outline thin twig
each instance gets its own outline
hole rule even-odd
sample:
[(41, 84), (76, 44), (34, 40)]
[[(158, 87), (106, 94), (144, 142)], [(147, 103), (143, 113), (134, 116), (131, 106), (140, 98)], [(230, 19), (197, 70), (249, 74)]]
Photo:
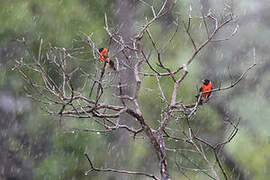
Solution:
[(90, 159), (87, 153), (83, 154), (85, 155), (90, 165), (90, 167), (91, 169), (85, 172), (85, 176), (86, 175), (90, 172), (92, 171), (103, 172), (113, 172), (122, 174), (139, 175), (149, 177), (156, 180), (160, 180), (155, 175), (142, 172), (131, 171), (125, 170), (120, 170), (109, 168), (96, 168)]

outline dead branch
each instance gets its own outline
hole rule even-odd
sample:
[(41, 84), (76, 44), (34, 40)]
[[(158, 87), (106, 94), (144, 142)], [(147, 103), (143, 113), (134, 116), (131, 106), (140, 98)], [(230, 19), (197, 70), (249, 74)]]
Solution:
[(123, 174), (138, 175), (149, 177), (156, 180), (159, 180), (155, 175), (142, 172), (129, 171), (125, 170), (120, 170), (109, 168), (104, 169), (100, 168), (96, 168), (93, 164), (89, 157), (87, 153), (83, 154), (85, 155), (90, 165), (91, 169), (85, 172), (85, 175), (89, 175), (87, 174), (92, 171), (103, 172), (113, 172)]

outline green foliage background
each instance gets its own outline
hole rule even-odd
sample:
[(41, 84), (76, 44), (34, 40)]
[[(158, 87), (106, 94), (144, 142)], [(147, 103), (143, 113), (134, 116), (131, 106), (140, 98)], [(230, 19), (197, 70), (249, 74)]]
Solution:
[[(235, 139), (225, 148), (252, 179), (268, 179), (270, 166), (269, 161), (269, 113), (269, 75), (263, 66), (268, 67), (269, 56), (266, 48), (269, 42), (265, 38), (269, 34), (267, 18), (270, 14), (268, 6), (262, 6), (266, 1), (259, 3), (243, 0), (235, 3), (235, 12), (240, 18), (239, 22), (240, 26), (239, 32), (232, 40), (219, 44), (212, 44), (203, 51), (190, 66), (189, 73), (179, 90), (179, 98), (186, 103), (194, 102), (194, 98), (201, 80), (206, 77), (213, 79), (216, 86), (231, 83), (228, 73), (237, 78), (252, 62), (252, 48), (255, 47), (259, 61), (258, 70), (251, 72), (248, 76), (236, 89), (225, 92), (216, 93), (209, 104), (202, 106), (191, 124), (203, 135), (207, 136), (222, 137), (221, 131), (223, 120), (227, 117), (222, 117), (216, 106), (221, 102), (223, 108), (241, 119), (240, 129)], [(71, 119), (62, 119), (62, 125), (59, 127), (59, 117), (48, 116), (40, 103), (32, 102), (29, 109), (25, 110), (16, 109), (17, 123), (19, 123), (24, 140), (19, 136), (11, 136), (9, 140), (9, 149), (18, 152), (17, 157), (31, 161), (32, 179), (142, 179), (139, 177), (135, 177), (110, 173), (106, 174), (92, 172), (86, 177), (85, 172), (89, 169), (89, 165), (84, 156), (84, 152), (88, 152), (97, 167), (109, 167), (158, 173), (155, 162), (155, 157), (147, 142), (140, 140), (133, 141), (131, 136), (130, 142), (122, 145), (116, 132), (105, 134), (71, 131), (72, 128), (99, 128), (91, 120)], [(26, 54), (24, 48), (16, 44), (15, 39), (24, 37), (30, 47), (37, 56), (41, 37), (45, 42), (45, 46), (56, 46), (70, 48), (76, 45), (76, 39), (84, 33), (89, 34), (93, 32), (96, 44), (100, 46), (106, 46), (108, 38), (104, 29), (104, 12), (108, 15), (110, 23), (114, 22), (113, 16), (112, 1), (100, 0), (61, 1), (55, 0), (8, 0), (0, 2), (0, 46), (1, 50), (0, 73), (0, 90), (12, 91), (17, 98), (23, 97), (25, 84), (17, 72), (13, 71), (14, 61)], [(159, 93), (155, 78), (150, 78), (143, 81), (143, 87), (139, 100), (143, 108), (143, 113), (148, 122), (154, 127), (158, 124), (162, 103), (159, 96), (153, 95)], [(162, 55), (165, 64), (173, 68), (187, 61), (192, 52), (192, 47), (181, 26), (169, 47)], [(165, 34), (160, 24), (156, 23), (150, 28), (154, 38), (158, 39), (158, 47), (162, 48), (164, 42), (171, 36), (175, 29), (171, 28)], [(170, 159), (172, 179), (180, 179), (185, 177), (177, 169), (174, 164), (175, 158), (189, 166), (193, 166), (182, 158), (181, 152), (169, 155)], [(93, 62), (90, 51), (76, 61), (70, 62), (70, 67), (79, 66), (85, 68), (85, 71), (91, 71)], [(192, 32), (197, 42), (202, 42), (205, 37), (203, 29), (196, 25), (200, 20), (195, 12), (192, 27)], [(183, 18), (186, 19), (189, 7), (189, 1), (178, 1), (178, 10)], [(172, 87), (169, 79), (164, 78), (160, 81), (167, 97), (171, 93)], [(208, 177), (201, 173), (194, 173), (188, 170), (187, 174), (194, 179), (207, 179)], [(150, 16), (150, 10), (139, 6), (137, 19), (142, 15)], [(195, 154), (185, 154), (202, 165), (201, 159)], [(182, 126), (181, 122), (171, 122), (170, 128), (176, 128)], [(182, 144), (175, 142), (168, 142), (168, 144), (183, 148)], [(145, 37), (145, 46), (151, 51), (150, 44)], [(265, 18), (259, 15), (259, 10), (266, 12)], [(151, 61), (155, 68), (160, 68), (155, 65), (155, 58), (153, 55)], [(211, 3), (219, 9), (220, 3)], [(78, 80), (76, 86), (80, 87), (82, 82)], [(139, 24), (144, 20), (138, 19), (135, 23)], [(158, 3), (153, 4), (158, 7)], [(160, 33), (165, 35), (160, 37)]]

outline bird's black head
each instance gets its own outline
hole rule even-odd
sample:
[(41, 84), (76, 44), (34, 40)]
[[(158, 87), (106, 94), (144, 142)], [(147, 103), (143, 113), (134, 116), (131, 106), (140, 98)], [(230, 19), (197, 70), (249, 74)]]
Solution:
[(211, 80), (205, 79), (204, 78), (203, 83), (204, 85), (208, 85), (210, 81)]
[(100, 48), (99, 50), (100, 54), (102, 52), (104, 48)]

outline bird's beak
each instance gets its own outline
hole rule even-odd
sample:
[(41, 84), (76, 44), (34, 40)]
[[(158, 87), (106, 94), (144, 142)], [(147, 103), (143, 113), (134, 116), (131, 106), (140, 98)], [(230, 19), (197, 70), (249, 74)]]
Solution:
[(205, 81), (206, 80), (202, 80), (203, 84)]

